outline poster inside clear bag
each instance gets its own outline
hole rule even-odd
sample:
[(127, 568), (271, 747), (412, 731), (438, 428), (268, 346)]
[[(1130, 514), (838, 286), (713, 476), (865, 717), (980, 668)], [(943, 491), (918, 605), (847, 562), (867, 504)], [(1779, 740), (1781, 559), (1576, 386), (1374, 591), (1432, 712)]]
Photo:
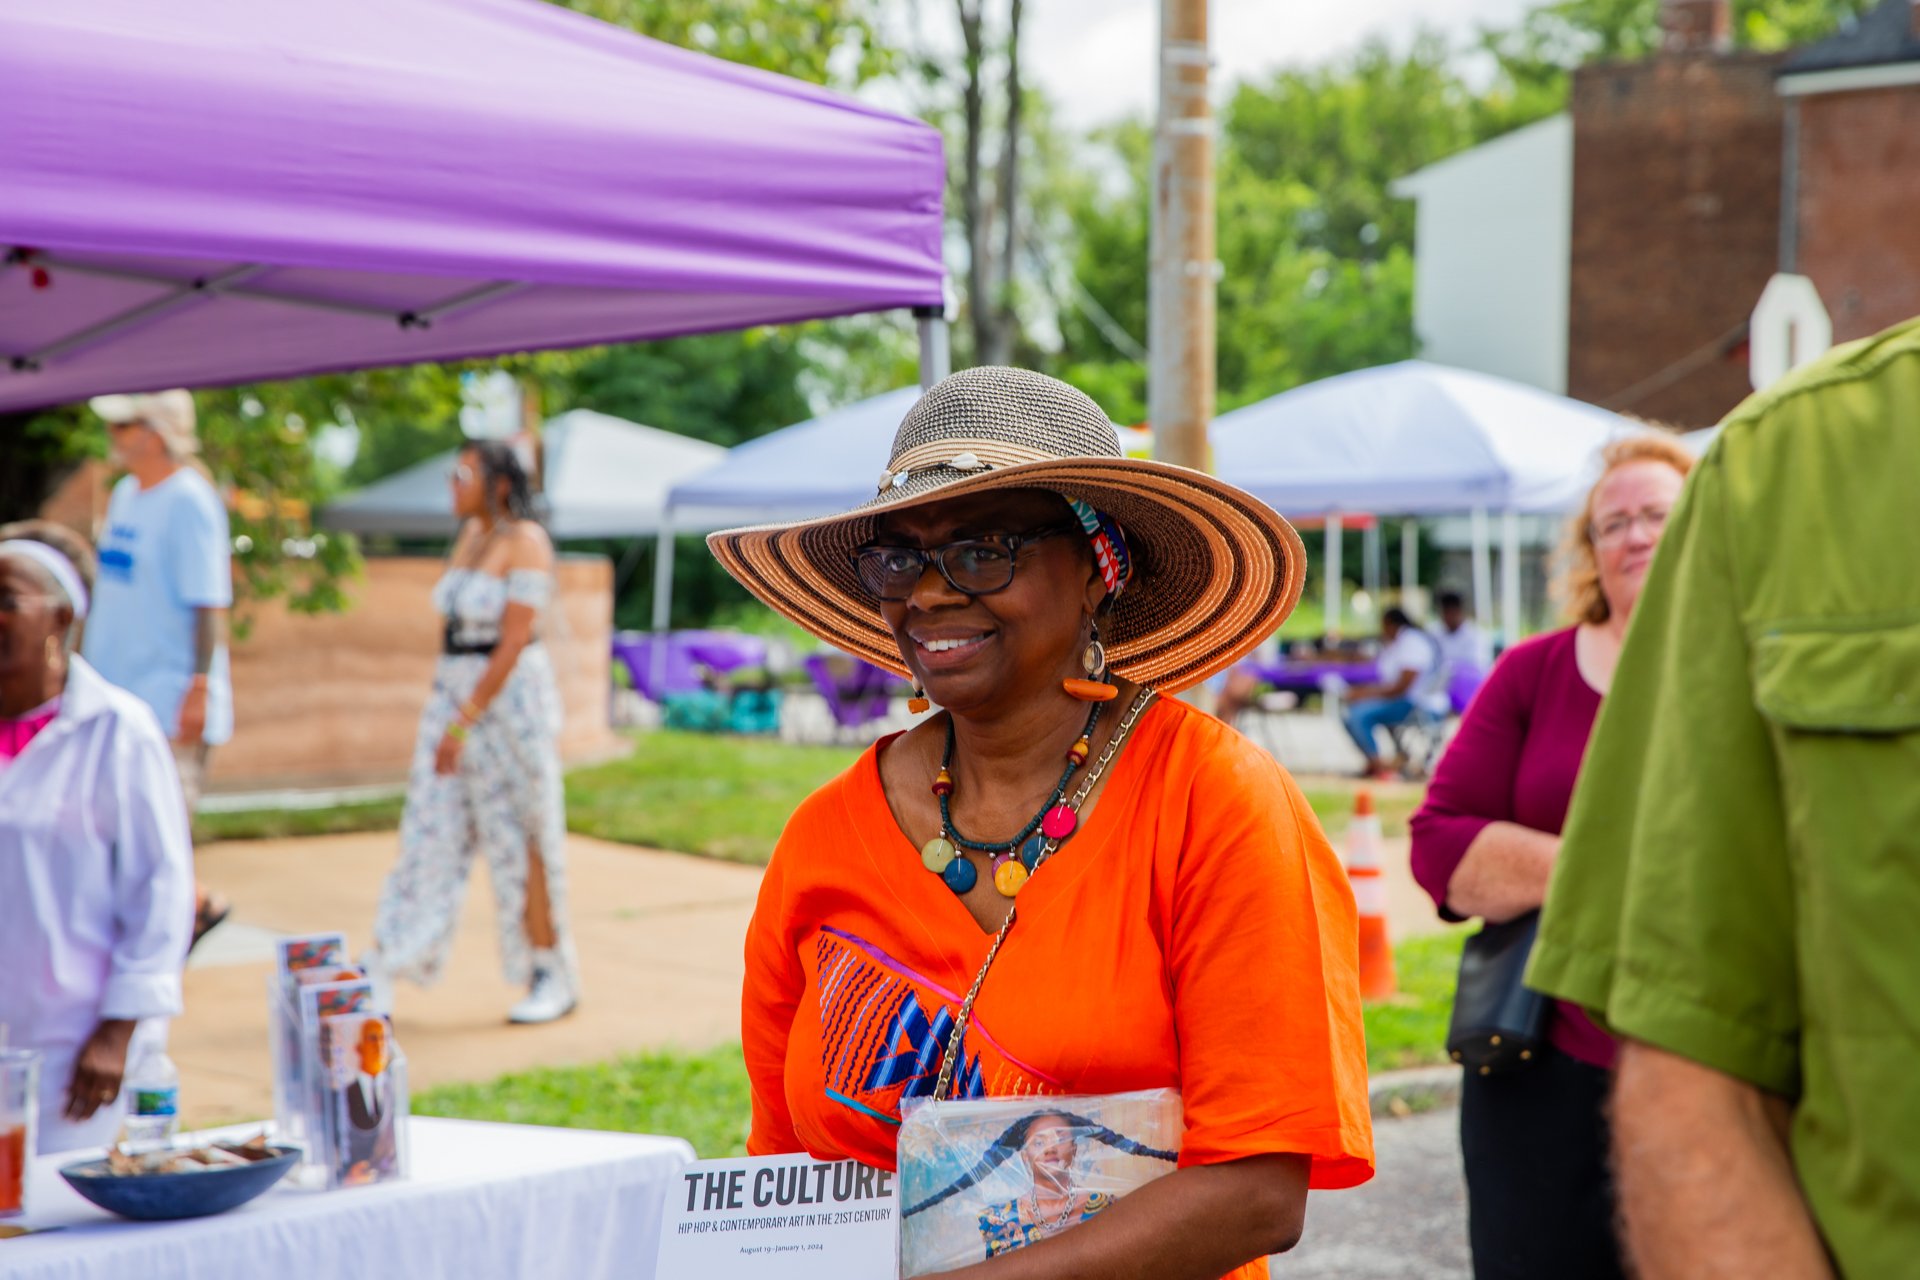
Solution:
[(1178, 1091), (1161, 1089), (1118, 1094), (984, 1099), (959, 1102), (909, 1101), (904, 1105), (897, 1149), (902, 1213), (902, 1275), (949, 1271), (1038, 1242), (1090, 1221), (1132, 1190), (1175, 1170), (1182, 1132), (1182, 1111)]

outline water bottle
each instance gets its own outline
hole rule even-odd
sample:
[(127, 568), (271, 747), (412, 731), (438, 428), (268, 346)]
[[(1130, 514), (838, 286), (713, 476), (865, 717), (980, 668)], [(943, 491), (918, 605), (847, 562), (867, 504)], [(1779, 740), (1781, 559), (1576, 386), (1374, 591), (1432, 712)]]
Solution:
[(134, 1150), (163, 1147), (171, 1143), (178, 1126), (178, 1071), (171, 1059), (160, 1046), (150, 1046), (140, 1056), (126, 1078), (127, 1114), (125, 1120), (126, 1142)]

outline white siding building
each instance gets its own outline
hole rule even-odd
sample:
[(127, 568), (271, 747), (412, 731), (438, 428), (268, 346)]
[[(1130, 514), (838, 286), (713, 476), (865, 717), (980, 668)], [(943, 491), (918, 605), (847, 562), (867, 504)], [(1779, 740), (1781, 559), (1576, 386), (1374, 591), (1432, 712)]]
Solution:
[(1564, 112), (1429, 166), (1394, 183), (1394, 194), (1417, 201), (1414, 310), (1421, 357), (1432, 362), (1493, 374), (1563, 395), (1567, 388), (1573, 132), (1571, 118)]

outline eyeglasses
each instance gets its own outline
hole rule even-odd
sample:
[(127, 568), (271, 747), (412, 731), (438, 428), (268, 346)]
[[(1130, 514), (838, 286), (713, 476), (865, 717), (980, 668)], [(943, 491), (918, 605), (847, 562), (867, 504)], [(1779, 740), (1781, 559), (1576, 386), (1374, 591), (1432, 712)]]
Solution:
[(990, 594), (1006, 589), (1013, 579), (1017, 553), (1024, 546), (1055, 536), (1077, 531), (1077, 526), (1058, 525), (1039, 528), (1025, 533), (992, 535), (957, 541), (931, 548), (867, 545), (856, 550), (852, 556), (862, 587), (879, 600), (893, 602), (908, 600), (930, 563), (938, 567), (944, 580), (957, 592), (970, 596)]
[(455, 464), (448, 478), (455, 483), (466, 483), (474, 479), (475, 475), (474, 469), (465, 463)]
[(1590, 533), (1596, 545), (1603, 546), (1615, 544), (1626, 538), (1635, 524), (1643, 524), (1649, 533), (1657, 538), (1662, 532), (1670, 513), (1669, 508), (1646, 508), (1636, 513), (1620, 513), (1590, 525)]

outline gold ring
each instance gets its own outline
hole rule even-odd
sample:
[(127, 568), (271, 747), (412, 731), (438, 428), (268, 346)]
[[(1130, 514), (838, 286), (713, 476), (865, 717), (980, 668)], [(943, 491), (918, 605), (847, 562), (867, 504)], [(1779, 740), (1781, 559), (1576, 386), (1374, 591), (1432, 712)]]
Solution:
[(101, 1090), (97, 1095), (99, 1102), (106, 1102), (110, 1101), (116, 1096), (116, 1092), (111, 1090)]

